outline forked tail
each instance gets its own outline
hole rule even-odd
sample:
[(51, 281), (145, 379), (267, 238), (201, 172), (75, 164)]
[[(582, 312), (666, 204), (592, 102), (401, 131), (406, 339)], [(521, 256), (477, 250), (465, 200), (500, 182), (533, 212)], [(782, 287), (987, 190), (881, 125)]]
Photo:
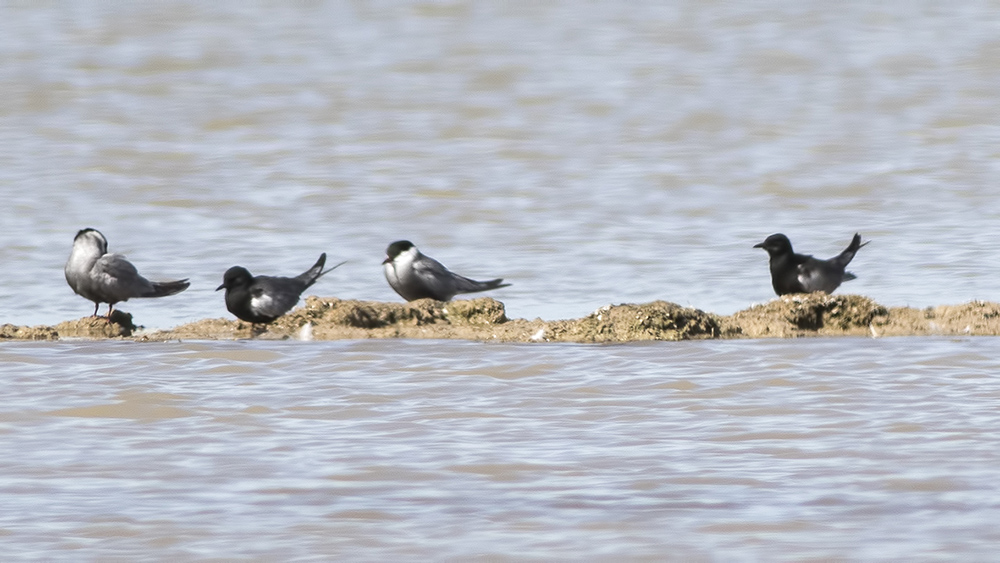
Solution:
[(305, 287), (307, 288), (316, 282), (320, 277), (346, 263), (346, 261), (337, 264), (328, 269), (323, 270), (326, 260), (326, 253), (322, 253), (316, 263), (310, 269), (295, 278), (305, 283)]
[[(838, 256), (833, 261), (840, 267), (846, 267), (852, 260), (859, 249), (870, 242), (861, 243), (861, 239), (860, 234), (856, 233), (848, 247)], [(845, 281), (849, 279), (854, 279), (853, 274), (845, 273)], [(848, 275), (853, 276), (849, 278)]]

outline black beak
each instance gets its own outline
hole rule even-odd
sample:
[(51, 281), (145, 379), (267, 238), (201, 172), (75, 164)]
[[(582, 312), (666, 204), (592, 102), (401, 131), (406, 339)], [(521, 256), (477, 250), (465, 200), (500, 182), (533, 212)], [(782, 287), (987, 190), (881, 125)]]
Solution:
[(226, 288), (226, 284), (224, 282), (223, 284), (218, 287), (217, 287), (215, 291), (218, 291), (223, 289)]
[(764, 247), (764, 243), (762, 242), (757, 244), (756, 244), (752, 247), (755, 248), (762, 248)]
[(384, 265), (392, 262), (392, 259), (388, 257), (386, 257), (384, 261), (381, 263)]

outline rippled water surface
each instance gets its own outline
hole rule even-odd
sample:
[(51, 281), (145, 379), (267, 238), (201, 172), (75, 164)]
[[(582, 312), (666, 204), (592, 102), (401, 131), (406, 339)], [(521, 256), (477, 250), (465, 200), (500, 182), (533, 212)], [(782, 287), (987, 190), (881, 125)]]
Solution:
[(453, 559), (498, 555), (520, 558), (647, 558), (794, 559), (840, 557), (865, 559), (992, 558), (999, 536), (1000, 496), (997, 492), (1000, 345), (996, 339), (911, 339), (878, 340), (743, 341), (601, 346), (563, 345), (502, 345), (441, 341), (163, 343), (17, 343), (0, 346), (0, 473), (0, 539), (7, 557), (87, 553), (128, 558), (150, 555), (173, 560), (222, 555), (257, 558)]
[[(61, 272), (76, 230), (94, 226), (151, 278), (191, 277), (192, 287), (178, 296), (121, 305), (149, 329), (228, 315), (215, 288), (228, 267), (238, 263), (259, 274), (297, 274), (324, 252), (346, 263), (310, 290), (322, 296), (396, 301), (378, 267), (387, 243), (405, 237), (455, 270), (475, 278), (504, 277), (514, 285), (494, 292), (512, 317), (577, 318), (609, 303), (666, 300), (726, 314), (772, 298), (764, 253), (750, 247), (775, 231), (788, 234), (798, 250), (830, 257), (858, 231), (871, 241), (850, 266), (859, 278), (841, 289), (891, 305), (926, 306), (1000, 297), (997, 187), (1000, 170), (1000, 4), (768, 2), (493, 2), (7, 3), (0, 5), (0, 323), (52, 324), (91, 313), (91, 304), (70, 291)], [(455, 559), (500, 555), (521, 559), (993, 559), (999, 538), (996, 339), (806, 340), (783, 342), (709, 342), (606, 346), (505, 346), (455, 342), (1, 343), (0, 357), (0, 542), (5, 559)]]
[(788, 234), (799, 250), (829, 257), (845, 247), (855, 230), (874, 240), (851, 265), (860, 278), (845, 288), (885, 304), (922, 306), (997, 298), (1000, 257), (994, 234), (1000, 215), (995, 186), (1000, 173), (1000, 7), (994, 2), (918, 2), (899, 7), (852, 1), (833, 8), (778, 1), (765, 8), (701, 0), (694, 2), (500, 2), (134, 3), (4, 4), (0, 42), (0, 159), (0, 262), (0, 305), (5, 323), (54, 323), (89, 313), (88, 303), (68, 290), (60, 271), (77, 228), (95, 226), (152, 278), (190, 277), (194, 285), (181, 297), (126, 304), (142, 325), (161, 328), (226, 313), (215, 289), (227, 267), (240, 263), (256, 273), (298, 273), (322, 251), (349, 263), (314, 287), (318, 295), (395, 300), (378, 267), (388, 242), (406, 237), (454, 269), (473, 277), (505, 277), (514, 285), (494, 293), (515, 317), (579, 318), (606, 303), (666, 300), (727, 314), (771, 297), (764, 252), (750, 247), (775, 231)]

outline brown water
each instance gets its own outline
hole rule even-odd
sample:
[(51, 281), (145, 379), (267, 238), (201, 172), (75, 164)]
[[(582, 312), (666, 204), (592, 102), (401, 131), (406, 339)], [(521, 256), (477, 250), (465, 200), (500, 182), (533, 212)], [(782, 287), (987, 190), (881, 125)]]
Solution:
[[(872, 240), (850, 266), (859, 278), (842, 288), (888, 305), (924, 306), (999, 298), (996, 185), (1000, 172), (1000, 6), (995, 2), (881, 4), (774, 2), (763, 8), (728, 2), (486, 2), (106, 3), (74, 2), (0, 4), (0, 323), (51, 324), (89, 314), (92, 305), (70, 292), (61, 272), (76, 230), (95, 226), (152, 278), (191, 277), (193, 287), (179, 296), (122, 304), (139, 323), (155, 329), (227, 314), (215, 288), (234, 263), (265, 274), (298, 274), (322, 252), (346, 264), (313, 286), (316, 294), (355, 299), (396, 300), (378, 268), (388, 242), (406, 237), (460, 273), (479, 278), (504, 277), (514, 285), (492, 293), (513, 317), (577, 318), (609, 303), (667, 300), (726, 314), (772, 298), (764, 253), (750, 247), (772, 232), (786, 232), (800, 251), (830, 256), (842, 249), (856, 230)], [(992, 559), (998, 541), (996, 344), (994, 339), (815, 340), (780, 342), (704, 342), (614, 346), (496, 346), (461, 342), (3, 343), (0, 347), (0, 544), (6, 559), (455, 559), (504, 555), (519, 559)]]

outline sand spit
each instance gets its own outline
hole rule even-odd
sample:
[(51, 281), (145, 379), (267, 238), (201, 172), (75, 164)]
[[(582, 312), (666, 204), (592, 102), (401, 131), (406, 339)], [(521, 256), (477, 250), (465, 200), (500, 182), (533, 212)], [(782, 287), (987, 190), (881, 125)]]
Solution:
[(147, 332), (133, 324), (131, 315), (117, 310), (111, 320), (87, 317), (54, 326), (21, 327), (8, 324), (0, 326), (0, 340), (53, 340), (61, 338), (164, 340), (292, 339), (327, 340), (381, 338), (424, 338), (511, 342), (563, 342), (614, 343), (653, 340), (669, 340), (846, 336), (1000, 335), (1000, 303), (976, 301), (961, 305), (924, 308), (886, 307), (862, 296), (815, 294), (788, 295), (738, 312), (730, 316), (721, 316), (663, 301), (640, 304), (608, 305), (581, 319), (549, 321), (507, 318), (503, 303), (489, 298), (440, 302), (425, 299), (409, 303), (389, 303), (309, 297), (304, 305), (261, 330), (246, 322), (224, 319), (209, 319), (183, 325), (170, 330)]

